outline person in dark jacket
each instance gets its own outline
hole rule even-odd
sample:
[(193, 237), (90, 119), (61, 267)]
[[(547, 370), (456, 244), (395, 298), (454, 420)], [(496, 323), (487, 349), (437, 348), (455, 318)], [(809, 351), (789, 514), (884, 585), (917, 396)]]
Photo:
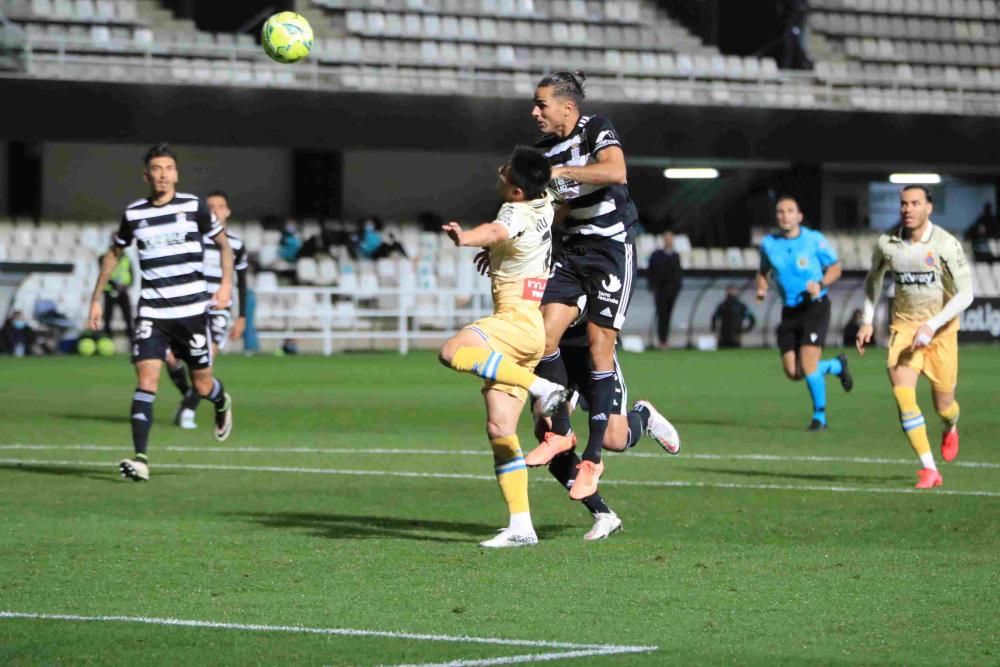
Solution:
[(755, 315), (739, 298), (739, 288), (733, 284), (726, 287), (726, 297), (717, 307), (712, 317), (711, 325), (712, 329), (718, 336), (718, 347), (723, 348), (740, 348), (742, 335), (752, 330), (756, 323)]
[(669, 231), (663, 234), (663, 247), (652, 253), (649, 260), (647, 271), (647, 278), (650, 289), (653, 291), (656, 310), (657, 332), (657, 341), (659, 349), (664, 349), (668, 347), (671, 314), (683, 281), (679, 254), (674, 249), (674, 240), (673, 233)]

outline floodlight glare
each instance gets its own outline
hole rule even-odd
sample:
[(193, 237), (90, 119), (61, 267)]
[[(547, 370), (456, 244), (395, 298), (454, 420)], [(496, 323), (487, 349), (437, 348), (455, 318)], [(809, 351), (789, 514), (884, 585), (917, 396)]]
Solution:
[(718, 170), (713, 168), (666, 168), (663, 173), (667, 179), (713, 179), (719, 176)]
[(895, 173), (890, 175), (889, 179), (890, 183), (910, 185), (912, 184), (921, 185), (932, 185), (941, 183), (941, 178), (939, 174), (929, 173)]

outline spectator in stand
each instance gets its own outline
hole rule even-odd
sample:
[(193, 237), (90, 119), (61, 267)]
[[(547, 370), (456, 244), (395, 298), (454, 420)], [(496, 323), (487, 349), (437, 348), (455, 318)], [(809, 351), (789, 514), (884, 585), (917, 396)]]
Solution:
[(373, 216), (369, 216), (362, 222), (360, 231), (358, 235), (357, 244), (358, 254), (365, 259), (373, 259), (376, 252), (383, 244), (381, 232), (383, 226), (382, 221), (377, 217)]
[(990, 262), (998, 259), (994, 254), (990, 245), (990, 240), (994, 238), (1000, 238), (1000, 232), (997, 228), (996, 219), (993, 214), (991, 204), (985, 203), (981, 213), (965, 233), (965, 239), (971, 243), (975, 262)]
[(683, 281), (679, 254), (674, 249), (674, 237), (672, 232), (668, 231), (663, 234), (663, 247), (652, 253), (649, 260), (647, 271), (648, 284), (654, 294), (657, 326), (657, 343), (659, 350), (669, 347), (669, 335), (671, 314)]
[(842, 341), (844, 348), (856, 344), (857, 334), (863, 322), (863, 311), (860, 309), (855, 309), (852, 313), (851, 318), (845, 326), (843, 332)]
[(32, 354), (32, 350), (35, 343), (36, 334), (29, 325), (22, 311), (14, 310), (0, 329), (0, 354), (8, 354), (18, 357)]
[(289, 219), (285, 224), (279, 244), (279, 256), (285, 261), (289, 263), (295, 263), (303, 244), (297, 227), (294, 220)]
[(711, 327), (718, 337), (718, 347), (723, 348), (740, 348), (742, 335), (752, 330), (756, 323), (755, 315), (739, 298), (739, 288), (733, 284), (726, 287), (726, 297), (717, 307), (712, 317)]

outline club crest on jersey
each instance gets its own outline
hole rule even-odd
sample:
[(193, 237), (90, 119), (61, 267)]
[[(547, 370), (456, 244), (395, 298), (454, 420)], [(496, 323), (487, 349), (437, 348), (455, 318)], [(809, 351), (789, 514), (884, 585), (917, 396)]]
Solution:
[(933, 253), (929, 252), (925, 258), (924, 263), (929, 267), (933, 267), (935, 263), (935, 258)]
[(799, 268), (804, 269), (808, 267), (808, 259), (804, 256), (799, 256), (796, 263)]

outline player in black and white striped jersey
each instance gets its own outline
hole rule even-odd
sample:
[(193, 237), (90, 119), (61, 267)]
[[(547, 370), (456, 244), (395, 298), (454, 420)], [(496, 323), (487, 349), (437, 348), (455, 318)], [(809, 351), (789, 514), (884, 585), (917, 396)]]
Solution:
[[(189, 366), (196, 391), (215, 405), (215, 438), (220, 441), (228, 438), (232, 428), (231, 398), (219, 380), (212, 376), (212, 359), (207, 314), (209, 307), (225, 307), (231, 301), (233, 257), (224, 229), (198, 197), (177, 192), (178, 171), (176, 157), (165, 143), (149, 148), (145, 155), (143, 177), (150, 187), (149, 196), (129, 204), (125, 210), (113, 245), (103, 257), (89, 312), (89, 326), (96, 331), (102, 320), (102, 293), (111, 273), (123, 251), (134, 241), (137, 245), (142, 286), (132, 352), (137, 378), (131, 413), (134, 456), (119, 463), (122, 476), (138, 481), (149, 479), (147, 448), (161, 366), (169, 350)], [(221, 250), (223, 273), (220, 288), (210, 297), (203, 275), (204, 259), (202, 236), (207, 234), (215, 240)]]
[[(226, 346), (227, 340), (235, 340), (242, 336), (246, 321), (247, 253), (243, 240), (229, 229), (228, 220), (231, 214), (228, 195), (219, 189), (206, 195), (205, 202), (210, 212), (223, 227), (233, 253), (238, 295), (238, 314), (236, 320), (232, 319), (231, 306), (226, 308), (213, 308), (209, 310), (209, 324), (213, 357)], [(205, 234), (202, 238), (204, 251), (204, 276), (209, 295), (216, 293), (221, 286), (222, 276), (221, 249), (210, 236)], [(175, 419), (176, 424), (187, 429), (196, 429), (195, 414), (201, 398), (196, 391), (178, 386), (184, 395)]]
[[(582, 312), (581, 304), (587, 304), (587, 334), (591, 359), (590, 408), (590, 434), (569, 496), (580, 501), (595, 493), (602, 470), (601, 450), (609, 444), (608, 419), (613, 412), (617, 386), (614, 347), (628, 310), (637, 273), (634, 243), (638, 214), (628, 192), (626, 163), (621, 140), (609, 119), (600, 115), (582, 115), (581, 104), (584, 98), (583, 73), (558, 72), (545, 76), (536, 87), (532, 115), (544, 136), (535, 146), (547, 155), (552, 168), (551, 190), (563, 204), (556, 218), (562, 225), (562, 239), (541, 304), (546, 326), (546, 351), (535, 372), (540, 376), (565, 386), (568, 376), (558, 346), (566, 330)], [(565, 406), (553, 416), (553, 435), (535, 457), (542, 464), (561, 451), (569, 451), (575, 444)], [(643, 409), (646, 419), (642, 426), (645, 430), (651, 415)]]

